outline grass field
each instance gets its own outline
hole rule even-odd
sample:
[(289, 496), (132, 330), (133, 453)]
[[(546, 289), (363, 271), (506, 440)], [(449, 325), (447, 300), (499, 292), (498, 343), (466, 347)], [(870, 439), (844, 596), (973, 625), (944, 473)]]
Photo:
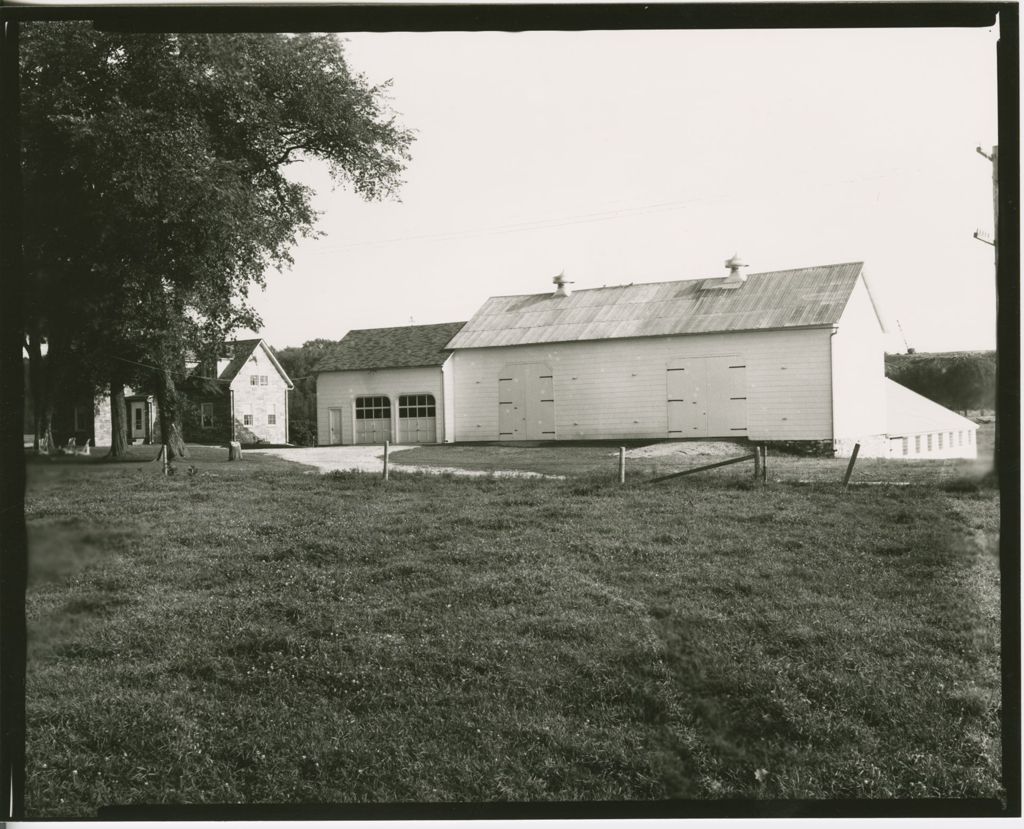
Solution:
[(27, 806), (31, 817), (89, 816), (103, 804), (165, 803), (573, 800), (577, 799), (999, 797), (1000, 779), (998, 493), (950, 473), (933, 485), (853, 488), (843, 496), (836, 482), (753, 488), (747, 479), (711, 474), (657, 486), (617, 486), (609, 476), (580, 467), (565, 480), (468, 479), (396, 474), (390, 482), (359, 474), (318, 475), (263, 455), (227, 464), (224, 449), (195, 450), (194, 473), (163, 478), (146, 447), (133, 463), (107, 464), (83, 458), (30, 463), (28, 508), (30, 543)]

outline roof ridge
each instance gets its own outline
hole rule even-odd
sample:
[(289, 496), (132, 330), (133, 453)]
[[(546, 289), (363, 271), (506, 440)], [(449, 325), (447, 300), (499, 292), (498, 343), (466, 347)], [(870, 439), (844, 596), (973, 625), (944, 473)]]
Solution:
[[(651, 282), (636, 282), (588, 288), (578, 288), (573, 290), (571, 295), (591, 291), (606, 290), (610, 289), (705, 281), (711, 279), (725, 279), (728, 275), (723, 276), (713, 276), (691, 277), (680, 279), (659, 280)], [(773, 270), (761, 271), (747, 274), (747, 278), (772, 274), (781, 274), (828, 268), (847, 267), (857, 265), (863, 268), (865, 260), (851, 260), (851, 261)], [(525, 294), (495, 295), (488, 299), (507, 299), (519, 297), (546, 296), (553, 296), (554, 292), (537, 292), (539, 293)]]

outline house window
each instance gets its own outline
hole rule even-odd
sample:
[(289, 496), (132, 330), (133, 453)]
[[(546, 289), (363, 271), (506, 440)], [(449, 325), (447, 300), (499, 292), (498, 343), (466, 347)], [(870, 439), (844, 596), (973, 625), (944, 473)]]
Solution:
[(214, 424), (213, 419), (213, 403), (201, 403), (201, 424), (203, 428), (212, 428)]
[(253, 414), (243, 414), (243, 426), (253, 426)]
[(907, 456), (909, 453), (909, 438), (904, 436), (901, 440), (902, 446), (902, 455)]
[(423, 394), (425, 395), (403, 395), (399, 397), (399, 418), (407, 418), (436, 417), (436, 409), (434, 395)]
[(921, 435), (915, 435), (915, 453), (919, 454), (921, 451)]
[(256, 375), (250, 375), (250, 385), (254, 386), (258, 385), (258, 376)]
[(259, 384), (262, 386), (267, 386), (268, 384), (268, 376), (266, 375), (260, 375), (259, 378)]
[(267, 425), (276, 425), (276, 403), (271, 403), (269, 411), (267, 417)]
[(944, 449), (944, 433), (938, 433), (938, 449)]
[(357, 397), (355, 403), (355, 416), (357, 420), (372, 419), (389, 419), (391, 415), (390, 412), (390, 399), (385, 396), (369, 396), (367, 397)]
[(927, 438), (927, 450), (932, 452), (933, 446), (933, 435), (928, 433)]

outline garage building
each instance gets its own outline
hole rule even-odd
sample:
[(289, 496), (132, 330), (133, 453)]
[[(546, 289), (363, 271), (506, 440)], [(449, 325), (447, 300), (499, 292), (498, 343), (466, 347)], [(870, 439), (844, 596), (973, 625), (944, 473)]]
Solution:
[(317, 366), (317, 416), (319, 445), (381, 444), (385, 441), (414, 444), (446, 442), (446, 426), (451, 420), (451, 401), (449, 364), (452, 353), (445, 346), (465, 323), (450, 323), (356, 330), (350, 331)]

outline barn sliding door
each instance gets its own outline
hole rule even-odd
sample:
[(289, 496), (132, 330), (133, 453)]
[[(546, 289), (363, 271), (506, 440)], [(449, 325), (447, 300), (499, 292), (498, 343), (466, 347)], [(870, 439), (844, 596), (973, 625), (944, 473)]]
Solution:
[(681, 438), (730, 437), (746, 436), (747, 432), (747, 389), (745, 360), (739, 356), (715, 356), (672, 360), (667, 367), (667, 376), (668, 436)]
[(503, 368), (498, 380), (499, 422), (499, 440), (550, 440), (556, 438), (555, 421), (553, 373), (547, 364), (533, 363), (508, 365)]

